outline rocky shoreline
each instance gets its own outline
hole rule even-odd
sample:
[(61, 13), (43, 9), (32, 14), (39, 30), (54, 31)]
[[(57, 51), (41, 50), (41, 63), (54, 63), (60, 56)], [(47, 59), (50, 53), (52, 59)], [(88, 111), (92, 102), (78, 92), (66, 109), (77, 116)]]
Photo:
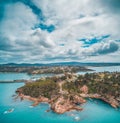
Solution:
[[(53, 110), (55, 113), (62, 114), (68, 111), (74, 110), (81, 111), (84, 109), (79, 106), (87, 102), (86, 99), (88, 98), (95, 99), (99, 99), (109, 104), (114, 108), (118, 108), (119, 106), (119, 105), (118, 101), (113, 98), (115, 97), (109, 97), (109, 99), (107, 99), (98, 94), (92, 94), (82, 93), (78, 96), (79, 95), (74, 95), (74, 97), (71, 97), (74, 99), (70, 100), (70, 97), (66, 99), (62, 95), (58, 97), (55, 97), (51, 99), (41, 96), (39, 98), (35, 98), (27, 95), (25, 95), (21, 93), (19, 93), (19, 98), (20, 96), (21, 100), (25, 99), (35, 102), (31, 105), (34, 106), (36, 106), (41, 103), (44, 102), (50, 104), (51, 110)], [(19, 92), (19, 91), (20, 90), (16, 91)]]
[(76, 106), (76, 104), (82, 104), (87, 102), (84, 98), (98, 99), (103, 100), (103, 101), (108, 103), (109, 104), (114, 108), (118, 108), (119, 107), (119, 103), (114, 99), (112, 100), (108, 100), (104, 98), (97, 94), (91, 95), (87, 95), (81, 94), (81, 97), (80, 97), (76, 95), (74, 101), (70, 101), (68, 98), (67, 100), (62, 97), (62, 96), (58, 98), (56, 102), (55, 103), (53, 98), (53, 100), (49, 100), (49, 99), (45, 97), (35, 98), (22, 94), (19, 94), (19, 96), (22, 100), (25, 99), (35, 102), (31, 105), (34, 106), (36, 106), (41, 103), (44, 102), (50, 104), (51, 110), (53, 110), (55, 112), (59, 114), (62, 114), (68, 111), (74, 110), (81, 111), (84, 109), (79, 106)]
[(118, 108), (119, 106), (119, 102), (118, 101), (113, 98), (115, 97), (109, 96), (108, 99), (104, 97), (100, 96), (102, 95), (96, 94), (81, 94), (80, 93), (81, 97), (86, 98), (99, 99), (107, 103), (113, 107), (114, 108)]
[[(100, 85), (98, 86), (96, 81), (98, 81), (98, 77), (92, 86), (91, 87), (91, 82), (89, 85), (86, 81), (85, 75), (83, 76), (79, 76), (79, 77), (75, 75), (66, 74), (66, 76), (58, 76), (56, 77), (46, 78), (43, 80), (38, 80), (35, 82), (26, 83), (26, 85), (22, 87), (17, 89), (17, 91), (16, 91), (21, 99), (21, 100), (25, 99), (35, 102), (31, 105), (34, 106), (35, 106), (42, 102), (46, 102), (46, 103), (50, 104), (50, 109), (59, 114), (62, 114), (68, 111), (75, 110), (76, 110), (80, 111), (84, 109), (80, 106), (85, 103), (86, 103), (88, 98), (95, 99), (99, 99), (109, 104), (114, 108), (118, 108), (120, 105), (119, 87), (116, 83), (112, 84), (113, 87), (119, 89), (115, 91), (115, 94), (117, 95), (113, 95), (110, 90), (109, 93), (106, 91), (106, 93), (102, 93), (102, 88), (104, 92), (104, 86), (106, 90), (105, 82), (101, 89), (101, 83), (99, 83)], [(106, 75), (106, 73), (102, 74), (100, 73), (99, 72), (99, 77), (103, 77), (104, 74)], [(108, 77), (115, 75), (113, 74), (108, 74), (107, 72)], [(99, 81), (101, 81), (101, 78), (99, 78)], [(98, 76), (97, 74), (94, 76)], [(116, 74), (116, 76), (118, 75), (120, 74)], [(100, 90), (100, 91), (98, 90), (99, 88)], [(86, 75), (89, 76), (91, 75)]]
[[(66, 101), (66, 98), (65, 100), (63, 96), (59, 97), (55, 103), (54, 101), (56, 100), (54, 99), (49, 100), (49, 99), (45, 97), (35, 98), (22, 94), (19, 94), (19, 96), (21, 99), (21, 100), (25, 99), (30, 101), (34, 101), (33, 102), (32, 106), (36, 106), (41, 103), (44, 102), (50, 104), (51, 110), (52, 110), (57, 113), (60, 114), (62, 114), (68, 111), (75, 110), (79, 111), (84, 110), (78, 106), (75, 105), (75, 101), (74, 103), (68, 99)], [(80, 104), (81, 102), (82, 101), (78, 101)], [(82, 103), (85, 102), (87, 101), (83, 101)]]

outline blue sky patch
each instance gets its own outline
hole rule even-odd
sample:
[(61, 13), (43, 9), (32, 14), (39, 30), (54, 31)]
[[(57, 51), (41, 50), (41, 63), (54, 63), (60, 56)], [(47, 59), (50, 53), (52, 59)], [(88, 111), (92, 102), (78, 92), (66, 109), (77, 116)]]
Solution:
[(36, 26), (32, 29), (40, 28), (42, 30), (46, 30), (50, 33), (55, 30), (55, 26), (53, 25), (48, 25), (50, 26), (43, 24), (37, 24), (39, 25), (34, 25)]
[(64, 46), (64, 44), (59, 44), (59, 46)]
[(100, 37), (95, 37), (91, 39), (83, 38), (78, 40), (78, 41), (82, 41), (84, 43), (84, 47), (88, 47), (103, 40), (104, 39), (109, 38), (111, 36), (109, 35), (104, 35)]

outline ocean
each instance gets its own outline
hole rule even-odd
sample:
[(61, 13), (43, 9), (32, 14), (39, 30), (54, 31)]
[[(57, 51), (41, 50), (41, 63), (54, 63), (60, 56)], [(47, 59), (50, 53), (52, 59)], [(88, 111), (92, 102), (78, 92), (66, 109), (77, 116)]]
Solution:
[[(24, 83), (1, 83), (0, 86), (0, 123), (77, 123), (75, 122), (82, 123), (120, 123), (120, 111), (119, 109), (117, 110), (113, 108), (109, 105), (99, 100), (88, 100), (88, 102), (81, 106), (85, 109), (82, 111), (73, 111), (67, 112), (64, 114), (57, 114), (52, 111), (48, 112), (45, 111), (49, 109), (49, 105), (45, 103), (39, 104), (39, 105), (35, 107), (31, 107), (32, 102), (26, 100), (22, 101), (18, 99), (16, 100), (14, 100), (13, 95), (15, 94), (15, 90), (20, 87), (24, 85)], [(24, 79), (30, 79), (34, 77), (38, 78), (43, 76), (43, 77), (48, 75), (37, 75), (31, 76), (25, 73), (0, 73), (0, 80), (5, 80)], [(113, 72), (114, 71), (120, 71), (120, 66), (113, 66), (109, 67), (94, 67), (92, 68), (98, 72), (109, 71)], [(10, 113), (6, 113), (4, 112), (10, 109), (14, 109), (14, 111)]]

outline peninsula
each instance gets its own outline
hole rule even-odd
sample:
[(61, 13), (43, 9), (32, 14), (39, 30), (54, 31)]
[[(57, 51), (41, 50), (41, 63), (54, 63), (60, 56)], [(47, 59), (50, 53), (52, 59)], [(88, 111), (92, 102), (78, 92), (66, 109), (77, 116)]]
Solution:
[(51, 77), (42, 78), (33, 82), (26, 83), (25, 85), (17, 89), (16, 92), (19, 96), (22, 99), (20, 100), (26, 99), (30, 100), (34, 102), (32, 106), (35, 106), (42, 102), (46, 102), (50, 104), (51, 110), (52, 110), (57, 113), (62, 114), (60, 113), (65, 113), (66, 111), (75, 110), (84, 110), (81, 107), (82, 104), (87, 102), (87, 99), (93, 98), (102, 100), (111, 105), (112, 107), (117, 108), (120, 106), (120, 72), (111, 72), (113, 73), (107, 72), (101, 72), (99, 73), (87, 73), (84, 75), (78, 75), (70, 73), (64, 73), (64, 75), (59, 75)]
[(77, 64), (78, 65), (73, 65), (69, 64), (71, 65), (57, 64), (59, 65), (53, 64), (40, 65), (34, 64), (35, 65), (29, 64), (22, 64), (24, 65), (20, 64), (22, 65), (12, 64), (8, 64), (6, 65), (0, 65), (0, 72), (12, 72), (21, 73), (25, 72), (23, 73), (34, 74), (50, 74), (48, 73), (53, 74), (62, 74), (64, 72), (69, 72), (76, 73), (81, 71), (82, 72), (93, 71), (93, 70), (88, 68), (85, 66), (81, 66)]

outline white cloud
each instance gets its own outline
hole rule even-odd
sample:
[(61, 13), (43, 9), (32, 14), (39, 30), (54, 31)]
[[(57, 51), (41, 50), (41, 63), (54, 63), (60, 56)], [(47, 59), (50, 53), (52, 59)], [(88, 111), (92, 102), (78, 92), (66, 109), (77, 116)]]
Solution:
[(102, 55), (106, 54), (105, 55), (110, 53), (114, 53), (114, 52), (118, 51), (120, 43), (116, 42), (117, 41), (113, 41), (109, 40), (111, 41), (104, 42), (106, 41), (98, 43), (93, 45), (90, 47), (86, 48), (86, 49), (83, 53), (84, 55), (84, 53), (88, 56), (93, 56)]
[[(119, 49), (120, 45), (116, 40), (120, 40), (120, 34), (119, 36), (120, 28), (119, 30), (120, 25), (119, 23), (120, 21), (119, 14), (114, 14), (108, 7), (104, 6), (100, 0), (97, 0), (97, 2), (90, 0), (51, 0), (53, 1), (47, 0), (33, 0), (33, 2), (37, 7), (41, 9), (43, 14), (45, 18), (44, 24), (49, 25), (51, 24), (55, 26), (55, 30), (50, 33), (44, 30), (40, 29), (32, 29), (35, 25), (41, 23), (37, 16), (33, 13), (30, 7), (23, 4), (19, 2), (12, 4), (6, 5), (5, 10), (5, 16), (3, 20), (0, 24), (2, 30), (0, 30), (1, 40), (2, 44), (1, 42), (0, 46), (6, 47), (1, 50), (6, 51), (9, 55), (8, 59), (15, 59), (17, 54), (22, 60), (27, 62), (32, 61), (38, 62), (47, 60), (51, 59), (51, 61), (75, 60), (80, 61), (93, 61), (91, 60), (99, 61), (98, 57), (103, 57), (107, 56), (109, 60), (114, 61), (113, 56), (118, 56)], [(90, 39), (96, 37), (100, 37), (104, 35), (108, 35), (109, 33), (110, 37), (98, 43), (92, 45), (86, 48), (84, 46), (84, 42), (78, 40), (83, 39), (81, 38)], [(120, 58), (116, 58), (116, 61), (120, 61)], [(16, 51), (16, 55), (14, 55), (13, 51)], [(61, 43), (64, 46), (60, 46)], [(2, 54), (0, 57), (3, 58)], [(103, 59), (103, 61), (108, 61)]]
[(9, 37), (12, 39), (14, 39), (15, 36), (22, 37), (24, 36), (20, 36), (25, 33), (23, 32), (30, 30), (37, 22), (38, 21), (35, 15), (33, 14), (31, 9), (23, 4), (19, 2), (18, 3), (10, 4), (6, 5), (4, 14), (4, 18), (0, 25), (1, 25), (2, 30), (1, 31), (3, 35), (11, 36)]

